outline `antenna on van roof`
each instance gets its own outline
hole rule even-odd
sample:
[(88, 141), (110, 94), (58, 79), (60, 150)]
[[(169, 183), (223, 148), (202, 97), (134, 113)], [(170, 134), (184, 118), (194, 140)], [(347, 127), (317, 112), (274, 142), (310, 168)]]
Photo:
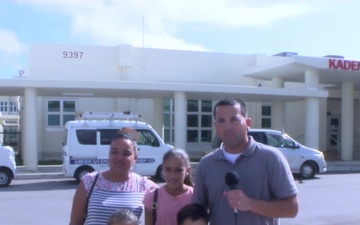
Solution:
[(82, 112), (76, 112), (75, 115), (76, 119), (79, 120), (137, 120), (135, 121), (142, 120), (142, 119), (141, 115), (133, 113), (129, 111), (117, 112), (98, 112), (84, 111)]

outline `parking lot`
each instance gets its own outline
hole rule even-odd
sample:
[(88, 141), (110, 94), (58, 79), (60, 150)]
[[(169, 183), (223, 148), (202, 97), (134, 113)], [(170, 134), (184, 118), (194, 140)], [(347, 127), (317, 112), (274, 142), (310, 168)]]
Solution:
[[(31, 225), (68, 224), (73, 196), (77, 185), (74, 179), (65, 179), (61, 178), (59, 179), (14, 180), (9, 187), (0, 189), (0, 218), (1, 224), (22, 225)], [(299, 189), (299, 198), (300, 210), (298, 216), (294, 219), (283, 219), (281, 225), (288, 225), (356, 225), (360, 224), (360, 193), (359, 189), (360, 185), (360, 173), (335, 173), (318, 175), (313, 179), (301, 182), (297, 181), (297, 185)]]

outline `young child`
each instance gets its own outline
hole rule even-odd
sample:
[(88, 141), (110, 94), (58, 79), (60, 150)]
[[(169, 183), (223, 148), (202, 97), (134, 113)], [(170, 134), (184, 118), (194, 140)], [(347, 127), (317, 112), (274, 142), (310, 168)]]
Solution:
[(206, 208), (203, 206), (199, 204), (195, 203), (191, 204), (186, 205), (178, 211), (177, 216), (177, 225), (207, 225), (209, 221), (209, 214)]
[(111, 216), (109, 220), (108, 225), (139, 225), (140, 223), (138, 218), (131, 210), (122, 208), (114, 212)]
[(171, 149), (163, 155), (162, 171), (166, 184), (154, 190), (152, 190), (145, 195), (143, 202), (145, 209), (145, 225), (171, 225), (176, 224), (176, 213), (185, 205), (191, 202), (193, 191), (193, 185), (190, 173), (191, 168), (188, 154), (184, 150), (178, 149)]

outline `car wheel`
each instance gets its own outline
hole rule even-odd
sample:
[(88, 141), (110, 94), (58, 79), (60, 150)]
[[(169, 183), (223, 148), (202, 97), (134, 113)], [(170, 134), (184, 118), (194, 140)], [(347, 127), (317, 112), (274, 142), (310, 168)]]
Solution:
[(5, 187), (9, 186), (10, 182), (11, 184), (12, 178), (12, 174), (10, 170), (6, 168), (1, 168), (0, 171), (0, 187)]
[(300, 168), (300, 175), (301, 177), (306, 179), (310, 179), (314, 177), (316, 173), (316, 167), (315, 163), (310, 161), (305, 161), (307, 162), (304, 162)]
[(76, 170), (74, 177), (78, 182), (80, 182), (82, 177), (88, 173), (90, 173), (94, 171), (94, 169), (92, 167), (88, 166), (83, 166), (85, 167), (81, 167)]
[(157, 168), (155, 177), (156, 181), (161, 182), (165, 182), (164, 175), (163, 177), (162, 170), (162, 165), (161, 165)]

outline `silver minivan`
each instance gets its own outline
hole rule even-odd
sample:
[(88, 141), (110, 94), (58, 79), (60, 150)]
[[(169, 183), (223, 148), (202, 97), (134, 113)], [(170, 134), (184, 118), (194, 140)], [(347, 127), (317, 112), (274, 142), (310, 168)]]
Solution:
[[(254, 140), (263, 144), (269, 145), (274, 147), (280, 150), (285, 156), (289, 164), (291, 170), (293, 174), (299, 174), (301, 178), (312, 178), (318, 173), (323, 173), (327, 171), (327, 165), (324, 156), (323, 152), (318, 150), (307, 147), (299, 143), (292, 138), (287, 134), (280, 131), (268, 129), (250, 129), (247, 134), (251, 136), (255, 139)], [(215, 137), (212, 143), (212, 148), (215, 149), (221, 145), (221, 141)]]
[(16, 169), (15, 154), (13, 148), (10, 146), (4, 146), (0, 144), (0, 187), (5, 187), (9, 186), (13, 178), (15, 177), (16, 173)]
[(318, 173), (322, 173), (327, 171), (326, 164), (323, 152), (318, 150), (307, 147), (299, 143), (286, 134), (280, 131), (268, 129), (250, 129), (247, 133), (251, 136), (258, 142), (278, 148), (285, 156), (287, 159), (292, 172), (299, 175), (303, 178), (312, 178)]

